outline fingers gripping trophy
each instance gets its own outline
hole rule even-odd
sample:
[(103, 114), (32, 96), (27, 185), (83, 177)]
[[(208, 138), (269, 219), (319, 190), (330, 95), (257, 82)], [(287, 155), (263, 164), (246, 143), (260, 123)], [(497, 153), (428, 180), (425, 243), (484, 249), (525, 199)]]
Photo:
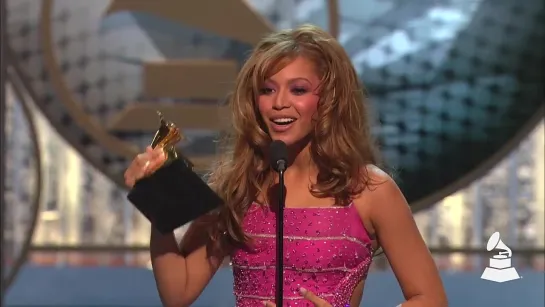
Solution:
[(130, 201), (152, 224), (159, 232), (166, 234), (207, 213), (220, 205), (222, 201), (193, 170), (193, 164), (186, 158), (176, 151), (175, 145), (184, 138), (179, 129), (174, 123), (166, 120), (161, 113), (157, 112), (160, 120), (159, 127), (153, 139), (150, 147), (142, 154), (137, 156), (125, 174), (125, 179), (128, 186), (132, 187), (128, 195)]

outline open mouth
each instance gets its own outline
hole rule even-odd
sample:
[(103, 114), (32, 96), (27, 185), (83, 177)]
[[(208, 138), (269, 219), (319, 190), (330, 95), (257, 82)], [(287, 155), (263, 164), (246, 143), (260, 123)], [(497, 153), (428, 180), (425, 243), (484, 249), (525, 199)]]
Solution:
[(278, 119), (273, 119), (271, 120), (274, 124), (282, 126), (285, 126), (290, 124), (294, 122), (295, 122), (296, 119), (294, 118), (276, 118)]

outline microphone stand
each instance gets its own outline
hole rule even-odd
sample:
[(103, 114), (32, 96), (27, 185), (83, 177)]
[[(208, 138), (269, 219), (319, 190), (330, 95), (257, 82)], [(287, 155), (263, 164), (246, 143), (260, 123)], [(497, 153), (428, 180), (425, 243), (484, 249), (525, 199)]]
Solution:
[(283, 297), (283, 262), (284, 258), (283, 247), (284, 219), (285, 196), (284, 189), (284, 180), (285, 162), (281, 160), (282, 161), (278, 161), (279, 179), (279, 187), (280, 185), (279, 195), (278, 212), (276, 220), (276, 307), (282, 307)]

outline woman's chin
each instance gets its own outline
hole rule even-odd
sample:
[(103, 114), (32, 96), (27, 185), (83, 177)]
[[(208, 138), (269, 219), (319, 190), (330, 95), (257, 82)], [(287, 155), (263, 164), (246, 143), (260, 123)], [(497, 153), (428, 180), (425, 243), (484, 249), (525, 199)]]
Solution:
[(287, 135), (274, 134), (270, 136), (273, 141), (280, 141), (284, 142), (287, 146), (290, 146), (296, 143), (295, 141), (294, 143), (294, 138)]
[(281, 141), (285, 143), (288, 147), (292, 147), (301, 145), (305, 145), (302, 143), (306, 143), (307, 138), (303, 137), (299, 137), (295, 135), (291, 134), (272, 134), (270, 138), (274, 141)]

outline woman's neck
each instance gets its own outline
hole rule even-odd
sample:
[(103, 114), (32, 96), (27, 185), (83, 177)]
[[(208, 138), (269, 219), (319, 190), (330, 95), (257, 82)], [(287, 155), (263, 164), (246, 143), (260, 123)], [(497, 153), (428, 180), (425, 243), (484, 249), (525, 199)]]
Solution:
[[(303, 184), (307, 184), (308, 180), (315, 181), (311, 178), (316, 178), (317, 174), (317, 169), (312, 161), (310, 150), (310, 142), (306, 142), (303, 144), (288, 146), (288, 166), (284, 174), (285, 186), (291, 186)], [(277, 191), (279, 179), (279, 174), (276, 172), (271, 172), (269, 177), (266, 180), (265, 195), (261, 195), (265, 200), (264, 202), (271, 204), (275, 203), (275, 199)]]
[(310, 149), (310, 142), (306, 142), (302, 144), (295, 144), (288, 147), (288, 167), (286, 171), (286, 175), (293, 178), (298, 177), (304, 177), (308, 178), (313, 173), (315, 168), (311, 158)]

